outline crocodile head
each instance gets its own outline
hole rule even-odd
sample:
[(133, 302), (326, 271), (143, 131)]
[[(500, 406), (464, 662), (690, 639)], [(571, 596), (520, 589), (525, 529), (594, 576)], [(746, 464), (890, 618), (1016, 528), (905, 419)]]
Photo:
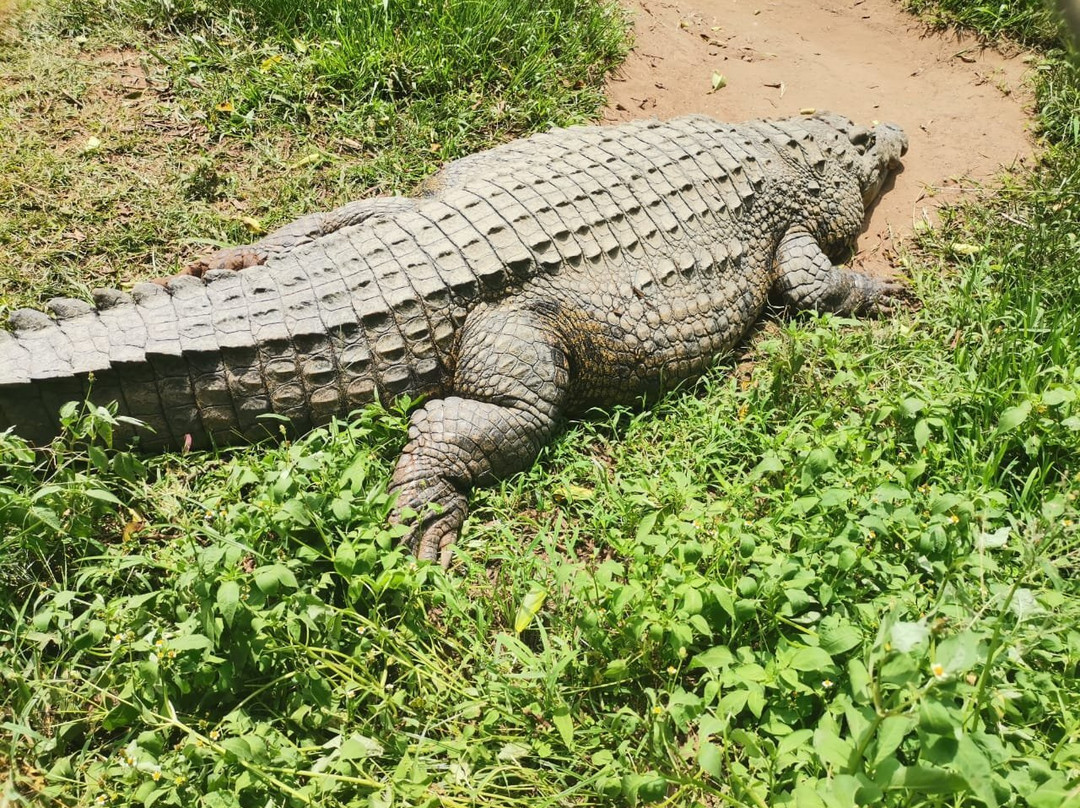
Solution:
[(878, 196), (891, 173), (900, 168), (902, 156), (906, 153), (908, 146), (907, 136), (898, 125), (890, 123), (877, 124), (871, 127), (861, 126), (840, 115), (829, 113), (822, 113), (817, 117), (842, 134), (850, 144), (854, 152), (853, 168), (862, 194), (864, 207), (868, 208)]

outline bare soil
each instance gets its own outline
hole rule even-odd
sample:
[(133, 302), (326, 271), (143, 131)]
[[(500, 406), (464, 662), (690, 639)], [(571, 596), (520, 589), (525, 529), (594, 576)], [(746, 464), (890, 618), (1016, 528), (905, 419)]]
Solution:
[[(604, 120), (614, 122), (649, 116), (664, 118), (699, 112), (730, 121), (793, 115), (812, 109), (831, 109), (864, 123), (884, 119), (902, 125), (911, 145), (902, 170), (870, 215), (853, 263), (872, 273), (888, 273), (900, 242), (944, 203), (955, 201), (958, 193), (991, 181), (1004, 168), (1032, 160), (1031, 95), (1026, 77), (1033, 57), (1022, 53), (1009, 56), (953, 34), (933, 33), (890, 0), (623, 0), (634, 14), (636, 45), (621, 71), (609, 81), (609, 104)], [(714, 73), (723, 77), (714, 91)]]

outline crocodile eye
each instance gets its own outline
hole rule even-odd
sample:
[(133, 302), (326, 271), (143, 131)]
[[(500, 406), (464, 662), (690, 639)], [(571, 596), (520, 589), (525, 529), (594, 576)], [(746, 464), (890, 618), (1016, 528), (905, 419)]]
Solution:
[(864, 154), (873, 147), (876, 141), (876, 136), (872, 130), (864, 127), (860, 127), (849, 133), (849, 139), (856, 147), (860, 154)]

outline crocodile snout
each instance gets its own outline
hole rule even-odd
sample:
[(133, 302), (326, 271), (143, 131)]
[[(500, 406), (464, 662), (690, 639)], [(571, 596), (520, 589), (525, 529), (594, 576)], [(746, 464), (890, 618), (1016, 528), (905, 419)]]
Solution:
[(860, 128), (849, 135), (852, 141), (862, 156), (861, 182), (864, 203), (867, 207), (878, 197), (890, 174), (901, 168), (901, 159), (908, 150), (908, 138), (900, 126), (892, 123), (876, 124), (872, 129)]

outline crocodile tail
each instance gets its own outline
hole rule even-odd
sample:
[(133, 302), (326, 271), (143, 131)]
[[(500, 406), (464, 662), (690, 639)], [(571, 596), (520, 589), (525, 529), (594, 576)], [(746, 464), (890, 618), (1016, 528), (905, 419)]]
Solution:
[[(59, 433), (59, 410), (70, 400), (116, 405), (118, 414), (139, 420), (144, 426), (122, 423), (113, 438), (148, 450), (221, 445), (262, 438), (279, 430), (279, 423), (259, 417), (272, 412), (286, 417), (294, 430), (304, 430), (347, 408), (338, 361), (350, 352), (349, 337), (356, 336), (355, 313), (340, 319), (332, 333), (322, 311), (310, 317), (310, 303), (258, 269), (239, 272), (212, 270), (203, 279), (179, 275), (162, 284), (139, 283), (128, 293), (110, 289), (94, 291), (94, 304), (60, 298), (47, 303), (47, 313), (25, 309), (12, 313), (9, 332), (0, 330), (0, 432), (8, 429), (40, 446)], [(361, 393), (373, 391), (374, 385), (361, 379)]]

